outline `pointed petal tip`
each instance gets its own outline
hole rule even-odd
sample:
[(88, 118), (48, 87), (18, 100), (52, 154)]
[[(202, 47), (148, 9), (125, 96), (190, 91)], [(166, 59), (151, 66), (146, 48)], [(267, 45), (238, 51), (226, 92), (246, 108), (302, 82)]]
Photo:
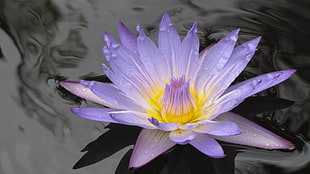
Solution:
[(196, 33), (197, 31), (198, 23), (198, 19), (196, 19), (191, 28), (189, 31), (190, 32)]
[(140, 24), (137, 24), (136, 29), (141, 35), (141, 32), (144, 33), (142, 29), (141, 28)]
[(84, 116), (86, 115), (81, 112), (84, 112), (80, 109), (82, 108), (70, 108), (70, 111), (74, 114), (82, 118), (86, 119), (90, 119), (91, 121), (91, 118)]
[(118, 29), (119, 29), (122, 28), (120, 29), (126, 28), (125, 24), (122, 22), (118, 22)]
[(79, 112), (81, 108), (70, 108), (70, 110), (71, 112), (76, 114), (77, 113)]
[(256, 50), (257, 46), (261, 39), (261, 36), (258, 37), (247, 42), (246, 45), (250, 50)]
[(104, 35), (104, 39), (108, 48), (109, 46), (110, 48), (111, 42), (110, 36), (108, 32), (104, 32), (103, 37)]
[(169, 17), (169, 13), (168, 12), (164, 12), (163, 14), (163, 18), (165, 15), (165, 17)]
[(250, 146), (255, 147), (272, 150), (273, 149), (282, 149), (293, 150), (296, 146), (288, 140), (287, 140), (283, 138), (255, 123), (241, 116), (231, 112), (228, 112), (223, 114), (216, 118), (218, 120), (227, 121), (231, 121), (237, 123), (243, 133), (243, 134), (232, 136), (215, 136), (214, 138), (218, 140), (237, 144)]
[[(283, 79), (283, 81), (287, 79), (294, 74), (297, 70), (295, 69), (290, 69), (286, 70), (279, 71), (277, 72), (279, 73), (274, 76), (279, 77), (282, 79)], [(282, 77), (280, 77), (281, 75)]]
[(128, 29), (124, 23), (120, 22), (118, 22), (118, 27), (119, 35), (120, 33), (124, 33), (128, 32)]
[(288, 69), (290, 70), (286, 70), (288, 71), (292, 74), (298, 71), (297, 69)]
[[(161, 19), (162, 23), (163, 21), (167, 21), (169, 24), (168, 20), (169, 22), (170, 20), (170, 16), (168, 12), (164, 12), (162, 17), (162, 21)], [(170, 23), (171, 23), (172, 22), (170, 22)]]
[(117, 48), (120, 44), (112, 37), (114, 36), (111, 36), (108, 32), (104, 32), (104, 39), (106, 43), (108, 48), (112, 48), (111, 47), (113, 48)]
[(109, 77), (111, 74), (112, 73), (113, 73), (111, 69), (105, 64), (101, 64), (103, 70), (105, 74)]
[(108, 68), (107, 65), (103, 64), (101, 64), (101, 65), (103, 69), (107, 69)]
[(65, 87), (67, 87), (71, 84), (75, 84), (80, 83), (78, 81), (74, 81), (62, 80), (64, 81), (60, 81), (59, 84), (66, 89), (68, 89)]
[(238, 38), (238, 34), (240, 30), (240, 28), (234, 30), (225, 37), (226, 38), (235, 42), (236, 42)]
[(165, 12), (162, 17), (159, 28), (160, 30), (161, 31), (168, 30), (169, 27), (173, 26), (172, 22), (171, 21), (170, 16), (168, 12)]
[(145, 33), (139, 24), (138, 26), (137, 24), (136, 29), (139, 33), (138, 39), (143, 40), (147, 37)]
[(289, 150), (293, 150), (295, 149), (295, 145), (289, 141), (281, 137), (278, 137), (278, 139), (276, 143), (270, 144), (265, 145), (267, 146), (260, 147), (260, 148), (272, 150), (280, 149)]
[(75, 94), (74, 91), (76, 90), (77, 86), (78, 84), (79, 86), (79, 81), (71, 81), (63, 80), (65, 81), (61, 81), (59, 84), (64, 88), (70, 92)]
[(85, 87), (90, 88), (92, 86), (93, 82), (94, 81), (80, 80), (79, 81), (80, 85), (81, 85)]
[(290, 143), (286, 149), (290, 150), (294, 150), (296, 148), (295, 144), (291, 143), (291, 145)]
[(82, 118), (87, 119), (94, 120), (91, 118), (86, 116), (87, 114), (85, 116), (85, 110), (84, 113), (82, 108), (70, 108), (70, 111), (74, 114)]

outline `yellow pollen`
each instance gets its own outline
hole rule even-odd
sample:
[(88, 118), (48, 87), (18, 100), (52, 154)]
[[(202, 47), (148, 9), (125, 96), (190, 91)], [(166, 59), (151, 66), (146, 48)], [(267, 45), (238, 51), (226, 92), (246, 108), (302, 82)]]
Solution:
[(155, 118), (160, 122), (171, 123), (179, 123), (183, 124), (196, 122), (201, 117), (203, 112), (203, 108), (201, 108), (202, 103), (201, 102), (200, 95), (196, 93), (192, 88), (191, 90), (189, 81), (186, 82), (184, 76), (178, 78), (172, 78), (170, 84), (166, 84), (164, 91), (162, 90), (161, 94), (156, 96), (151, 100), (149, 100), (153, 110), (148, 110), (149, 116)]

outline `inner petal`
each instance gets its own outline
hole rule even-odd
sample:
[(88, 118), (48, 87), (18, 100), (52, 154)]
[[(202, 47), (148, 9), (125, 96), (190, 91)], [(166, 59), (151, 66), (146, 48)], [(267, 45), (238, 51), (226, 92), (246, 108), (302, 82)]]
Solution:
[(179, 78), (173, 78), (170, 80), (170, 84), (166, 84), (165, 91), (164, 89), (164, 93), (162, 96), (159, 100), (159, 106), (161, 109), (161, 115), (162, 119), (166, 122), (179, 123), (187, 123), (194, 119), (197, 114), (197, 108), (194, 96), (191, 94), (190, 89), (190, 83), (189, 81), (185, 81), (185, 77), (184, 75)]

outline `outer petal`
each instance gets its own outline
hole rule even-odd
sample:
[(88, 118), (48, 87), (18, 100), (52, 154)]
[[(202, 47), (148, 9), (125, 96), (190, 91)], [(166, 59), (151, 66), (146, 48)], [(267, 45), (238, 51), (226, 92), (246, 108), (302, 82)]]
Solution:
[(168, 137), (169, 133), (164, 131), (156, 130), (143, 129), (140, 134), (134, 147), (134, 149), (130, 160), (129, 167), (136, 168), (140, 167), (144, 165), (152, 160), (172, 147), (177, 143), (172, 142)]
[(165, 131), (172, 131), (178, 129), (178, 127), (182, 124), (170, 123), (160, 123), (157, 119), (153, 118), (152, 118), (148, 120), (150, 121), (150, 122), (159, 129)]
[(113, 83), (114, 84), (121, 90), (124, 91), (126, 91), (126, 94), (137, 101), (146, 108), (151, 109), (151, 107), (145, 97), (144, 92), (139, 85), (140, 84), (135, 83), (130, 79), (127, 77), (113, 72), (104, 64), (102, 64), (102, 65), (104, 72)]
[(192, 129), (194, 131), (198, 133), (205, 133), (218, 136), (228, 136), (241, 134), (241, 131), (237, 124), (234, 123), (230, 121), (211, 121), (206, 124), (200, 125)]
[(173, 67), (176, 67), (177, 61), (177, 54), (180, 48), (181, 42), (179, 35), (175, 29), (174, 28), (172, 24), (169, 16), (168, 13), (164, 13), (160, 24), (159, 31), (158, 43), (159, 49), (162, 53), (167, 70), (167, 71), (171, 73), (166, 74), (170, 76), (169, 80), (172, 77)]
[(118, 108), (118, 106), (111, 103), (99, 97), (92, 92), (89, 88), (82, 86), (79, 82), (71, 81), (61, 81), (60, 84), (63, 87), (67, 90), (76, 95), (87, 100), (89, 100), (103, 105), (109, 107), (114, 108)]
[(196, 134), (196, 133), (190, 130), (177, 130), (170, 132), (169, 136), (170, 140), (179, 144), (186, 144), (195, 138)]
[(289, 141), (258, 125), (234, 113), (228, 112), (226, 113), (221, 115), (216, 118), (218, 121), (225, 120), (234, 122), (238, 125), (242, 132), (242, 134), (233, 136), (215, 136), (213, 137), (219, 140), (238, 144), (239, 144), (257, 147), (267, 149), (290, 149), (294, 148), (294, 145)]
[[(237, 106), (244, 101), (244, 98), (241, 96), (246, 92), (250, 92), (248, 91), (244, 91), (240, 89), (232, 91), (229, 93), (228, 93), (221, 97), (217, 100), (212, 105), (208, 106), (205, 108), (206, 112), (210, 114), (208, 117), (208, 120), (212, 120), (213, 119), (219, 115), (223, 113), (227, 112), (231, 110)], [(249, 88), (248, 90), (250, 90)]]
[[(145, 100), (145, 98), (153, 93), (156, 93), (158, 89), (158, 85), (154, 82), (150, 73), (147, 69), (144, 64), (140, 59), (139, 55), (136, 54), (122, 45), (115, 41), (113, 37), (107, 33), (105, 33), (105, 38), (107, 45), (103, 47), (103, 51), (113, 72), (113, 73), (109, 72), (109, 69), (105, 67), (104, 68), (105, 71), (113, 83), (120, 89), (129, 96), (136, 99), (136, 101)], [(141, 93), (137, 95), (137, 93)]]
[(213, 114), (215, 114), (209, 118), (212, 119), (219, 115), (219, 114), (224, 113), (229, 111), (238, 105), (246, 98), (261, 91), (277, 84), (285, 80), (291, 76), (296, 70), (285, 70), (283, 71), (279, 71), (266, 74), (258, 76), (254, 78), (250, 79), (229, 87), (219, 99), (215, 101), (215, 104), (211, 107), (209, 112)]
[(116, 41), (112, 36), (107, 33), (105, 33), (104, 37), (107, 44), (108, 45), (103, 47), (103, 52), (110, 66), (114, 72), (129, 78), (136, 81), (134, 82), (137, 83), (141, 83), (142, 87), (147, 87), (144, 85), (152, 85), (147, 83), (150, 78), (150, 77), (147, 70), (137, 54), (133, 53), (133, 52)]
[(178, 53), (178, 62), (177, 71), (175, 75), (173, 76), (179, 77), (183, 75), (188, 75), (187, 79), (194, 79), (195, 77), (198, 65), (199, 45), (199, 39), (196, 33), (197, 31), (197, 27), (198, 23), (196, 20), (192, 27), (188, 32), (186, 36), (183, 40), (182, 42), (180, 51)]
[(227, 63), (220, 72), (215, 75), (208, 84), (207, 90), (208, 89), (212, 88), (212, 91), (208, 97), (209, 98), (215, 98), (221, 95), (234, 80), (243, 70), (251, 59), (254, 54), (261, 37), (252, 40), (244, 43), (240, 45), (233, 50), (232, 54)]
[(190, 144), (203, 153), (211, 157), (216, 158), (220, 158), (225, 157), (224, 151), (223, 150), (221, 146), (216, 140), (209, 136), (205, 134), (197, 134), (195, 138), (190, 142)]
[(133, 100), (127, 97), (122, 91), (117, 88), (112, 84), (107, 83), (103, 83), (95, 81), (89, 81), (81, 80), (80, 83), (81, 84), (86, 87), (90, 89), (94, 94), (101, 98), (118, 107), (119, 108), (130, 110), (139, 111), (143, 112), (144, 110), (144, 108), (138, 104)]
[(241, 97), (244, 98), (246, 98), (252, 95), (271, 87), (280, 83), (289, 78), (296, 70), (294, 69), (289, 69), (291, 70), (286, 70), (269, 73), (258, 76), (242, 82), (232, 86), (228, 88), (225, 92), (226, 93), (228, 93), (235, 90), (240, 89), (246, 92), (244, 93), (243, 93)]
[(119, 123), (119, 122), (115, 120), (110, 117), (110, 112), (117, 111), (121, 111), (117, 109), (103, 108), (71, 108), (71, 111), (75, 114), (81, 117), (92, 120), (99, 121), (114, 123)]
[(195, 83), (195, 89), (198, 91), (207, 90), (209, 89), (205, 89), (206, 86), (212, 77), (218, 73), (225, 65), (230, 57), (234, 47), (236, 41), (238, 36), (239, 29), (237, 29), (232, 32), (226, 36), (222, 39), (208, 51), (207, 51), (205, 55), (202, 56), (203, 61), (201, 62)]
[[(148, 37), (145, 34), (139, 25), (137, 27), (137, 32), (138, 30), (139, 34), (137, 41), (138, 50), (140, 57), (140, 58), (149, 72), (151, 72), (151, 77), (154, 82), (159, 85), (160, 80), (161, 81), (168, 82), (169, 78), (169, 76), (165, 79), (159, 79), (167, 76), (167, 68), (165, 68), (166, 64), (164, 59), (159, 50), (153, 41)], [(165, 84), (161, 84), (162, 88)]]
[(110, 112), (110, 114), (111, 118), (112, 118), (118, 122), (122, 124), (129, 125), (133, 125), (149, 129), (156, 129), (156, 127), (152, 124), (149, 121), (147, 117), (148, 116), (141, 113), (130, 111), (116, 111), (114, 112)]
[(136, 53), (137, 53), (137, 38), (124, 24), (120, 22), (119, 24), (118, 22), (118, 26), (119, 36), (121, 41), (124, 46)]

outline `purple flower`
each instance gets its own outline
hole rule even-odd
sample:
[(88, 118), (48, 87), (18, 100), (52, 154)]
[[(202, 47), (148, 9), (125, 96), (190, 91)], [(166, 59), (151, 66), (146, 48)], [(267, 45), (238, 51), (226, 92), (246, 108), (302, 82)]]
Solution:
[(92, 120), (138, 126), (143, 128), (135, 145), (129, 165), (134, 168), (142, 166), (177, 144), (190, 144), (203, 153), (214, 158), (221, 158), (225, 156), (222, 147), (215, 139), (245, 145), (269, 149), (287, 149), (292, 148), (293, 144), (256, 124), (230, 111), (248, 97), (285, 80), (293, 74), (296, 70), (284, 70), (261, 75), (234, 85), (230, 85), (246, 66), (255, 52), (260, 37), (249, 41), (235, 47), (239, 29), (233, 31), (217, 43), (205, 49), (199, 53), (199, 40), (196, 34), (197, 30), (197, 20), (182, 41), (173, 26), (167, 13), (165, 13), (162, 18), (159, 29), (158, 46), (145, 34), (139, 25), (137, 26), (138, 38), (120, 22), (118, 27), (121, 43), (117, 42), (108, 32), (103, 35), (107, 45), (102, 48), (110, 67), (103, 65), (104, 72), (114, 84), (82, 80), (78, 82), (62, 81), (61, 85), (68, 90), (81, 97), (101, 104), (110, 108), (71, 108), (72, 112), (79, 116)]

